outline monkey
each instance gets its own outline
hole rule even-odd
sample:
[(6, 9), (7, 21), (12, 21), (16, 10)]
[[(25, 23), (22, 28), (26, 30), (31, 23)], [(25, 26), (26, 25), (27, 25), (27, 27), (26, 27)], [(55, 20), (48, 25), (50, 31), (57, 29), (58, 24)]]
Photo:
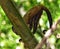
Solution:
[[(44, 10), (47, 14), (47, 16), (49, 21), (50, 29), (52, 26), (52, 21), (53, 23), (52, 18), (52, 17), (50, 12), (47, 7), (46, 7), (42, 5), (38, 5), (36, 6), (35, 6), (28, 11), (24, 16), (23, 19), (27, 25), (30, 30), (34, 29), (33, 30), (32, 33), (35, 34), (35, 32), (36, 32), (39, 21), (39, 19), (40, 19), (43, 12)], [(14, 26), (13, 25), (12, 30), (17, 34), (18, 34)], [(46, 29), (42, 31), (44, 32), (45, 34)], [(23, 39), (18, 40), (21, 41)]]
[[(32, 8), (24, 15), (23, 19), (31, 31), (33, 27), (33, 33), (34, 35), (37, 29), (37, 27), (39, 20), (40, 19), (43, 12), (44, 10), (47, 14), (47, 15), (50, 25), (50, 29), (52, 25), (52, 17), (50, 11), (47, 9), (48, 8), (42, 5), (39, 5), (35, 6)], [(15, 31), (13, 26), (13, 31), (16, 32), (16, 29)]]
[(26, 23), (27, 24), (28, 24), (29, 29), (30, 27), (30, 31), (33, 27), (33, 34), (36, 32), (38, 23), (40, 18), (41, 18), (41, 16), (44, 10), (47, 14), (47, 15), (50, 25), (50, 29), (52, 25), (52, 17), (50, 11), (47, 9), (48, 8), (42, 5), (38, 5), (36, 6), (35, 6), (28, 11), (30, 12), (27, 12), (23, 18)]

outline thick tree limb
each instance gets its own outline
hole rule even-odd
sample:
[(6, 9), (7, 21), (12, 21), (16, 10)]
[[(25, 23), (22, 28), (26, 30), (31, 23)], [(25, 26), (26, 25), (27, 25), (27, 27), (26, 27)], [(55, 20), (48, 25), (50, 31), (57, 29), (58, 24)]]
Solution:
[(20, 14), (19, 13), (11, 0), (0, 0), (0, 4), (6, 14), (10, 20), (13, 25), (16, 29), (18, 33), (16, 34), (20, 35), (23, 41), (27, 46), (29, 49), (34, 49), (35, 45), (36, 47), (37, 42), (33, 35), (30, 31), (29, 29), (23, 20)]

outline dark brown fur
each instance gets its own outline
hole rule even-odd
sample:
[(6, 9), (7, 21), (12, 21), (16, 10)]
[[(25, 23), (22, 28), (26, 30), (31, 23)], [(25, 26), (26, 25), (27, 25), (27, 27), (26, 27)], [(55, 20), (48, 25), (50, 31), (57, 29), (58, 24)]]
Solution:
[(23, 18), (27, 25), (28, 23), (30, 30), (33, 28), (33, 34), (36, 32), (38, 23), (40, 18), (41, 18), (41, 16), (44, 10), (47, 14), (47, 15), (50, 25), (50, 29), (52, 25), (52, 17), (50, 12), (45, 6), (41, 5), (38, 5), (32, 8), (27, 12)]

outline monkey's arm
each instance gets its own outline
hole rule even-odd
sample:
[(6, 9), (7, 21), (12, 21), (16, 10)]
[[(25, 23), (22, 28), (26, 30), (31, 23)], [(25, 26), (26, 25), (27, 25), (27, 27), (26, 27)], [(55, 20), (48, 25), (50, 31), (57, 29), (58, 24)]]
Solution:
[(34, 7), (27, 12), (27, 14), (25, 14), (25, 16), (23, 18), (27, 25), (28, 24), (31, 30), (33, 26), (33, 33), (35, 33), (37, 29), (37, 27), (39, 20), (41, 17), (43, 10), (47, 13), (47, 15), (50, 25), (50, 29), (52, 25), (52, 17), (50, 12), (45, 6), (41, 5), (38, 5)]

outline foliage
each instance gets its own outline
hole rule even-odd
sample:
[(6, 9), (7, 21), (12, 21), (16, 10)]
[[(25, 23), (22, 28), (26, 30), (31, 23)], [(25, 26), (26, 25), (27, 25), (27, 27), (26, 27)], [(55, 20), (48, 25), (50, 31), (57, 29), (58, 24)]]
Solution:
[[(12, 31), (12, 25), (0, 5), (0, 47), (1, 49), (16, 49), (19, 48), (20, 49), (20, 47), (22, 47), (21, 49), (23, 49), (23, 46), (22, 46), (23, 44), (19, 43), (19, 39), (21, 38), (14, 33), (13, 33), (13, 31)], [(48, 7), (49, 10), (49, 9), (52, 15), (53, 20), (56, 21), (58, 18), (60, 18), (60, 0), (14, 0), (14, 3), (15, 3), (16, 7), (19, 9), (20, 9), (22, 6), (25, 12), (32, 8), (33, 6), (35, 6), (35, 5), (40, 5), (41, 4), (45, 5), (46, 7)], [(53, 43), (56, 47), (55, 47), (56, 49), (60, 49), (59, 45), (60, 46), (60, 39), (58, 39), (56, 38), (56, 34), (58, 34), (59, 33), (60, 34), (60, 32), (58, 31), (55, 32), (55, 34), (50, 37), (50, 39), (52, 41), (51, 43)], [(46, 16), (45, 11), (42, 16), (44, 16), (44, 17), (42, 17), (41, 22), (40, 23), (43, 23), (41, 25), (43, 30), (44, 28), (48, 28), (49, 26), (48, 25), (47, 17)], [(38, 41), (41, 40), (41, 37), (39, 35), (35, 34), (35, 37), (37, 38)], [(46, 24), (45, 26), (44, 24)], [(21, 46), (19, 47), (19, 46)], [(22, 15), (22, 14), (21, 14)], [(39, 30), (38, 30), (39, 31)], [(37, 37), (38, 37), (38, 38)], [(53, 41), (52, 40), (53, 40)]]

